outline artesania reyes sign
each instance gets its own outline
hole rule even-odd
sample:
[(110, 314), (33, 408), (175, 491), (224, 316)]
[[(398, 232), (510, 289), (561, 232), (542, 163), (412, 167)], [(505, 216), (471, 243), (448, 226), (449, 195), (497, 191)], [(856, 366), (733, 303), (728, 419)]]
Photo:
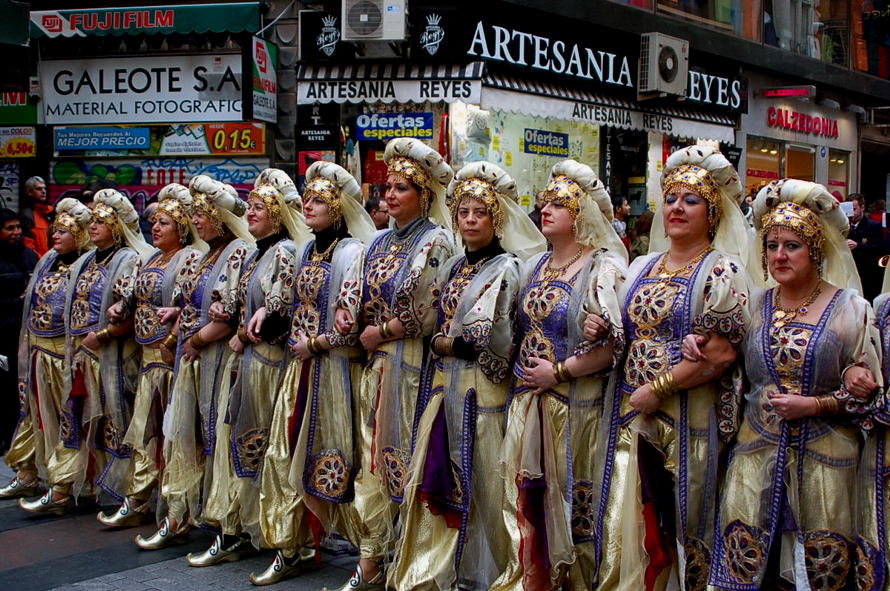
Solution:
[(47, 124), (170, 123), (201, 121), (240, 121), (242, 117), (242, 57), (238, 54), (155, 57), (139, 57), (75, 60), (45, 60), (40, 63), (40, 77), (44, 95), (42, 100)]
[(246, 61), (245, 72), (249, 66), (252, 76), (252, 85), (248, 104), (251, 109), (245, 109), (245, 118), (277, 123), (277, 75), (278, 49), (275, 44), (254, 36), (250, 46), (252, 50)]
[(512, 65), (528, 67), (553, 73), (572, 76), (605, 84), (627, 87), (634, 87), (628, 56), (585, 45), (542, 36), (522, 31), (489, 24), (479, 20), (476, 25), (467, 51), (468, 55), (490, 60), (506, 62)]

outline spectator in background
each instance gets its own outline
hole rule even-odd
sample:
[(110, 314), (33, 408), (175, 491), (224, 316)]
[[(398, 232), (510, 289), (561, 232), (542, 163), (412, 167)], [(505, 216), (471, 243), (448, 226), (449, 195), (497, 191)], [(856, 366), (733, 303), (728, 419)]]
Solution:
[(152, 231), (153, 224), (152, 219), (158, 206), (158, 200), (151, 200), (146, 206), (140, 218), (140, 230), (147, 244), (153, 244)]
[(627, 235), (627, 222), (630, 215), (630, 206), (626, 198), (619, 195), (612, 196), (612, 203), (614, 211), (614, 218), (612, 222), (613, 227), (628, 251), (630, 251), (630, 241)]
[(543, 191), (537, 193), (535, 197), (534, 208), (529, 214), (529, 217), (535, 225), (540, 231), (541, 227), (541, 211), (544, 205), (543, 200)]
[(884, 216), (886, 211), (886, 204), (885, 200), (877, 200), (870, 206), (868, 217), (873, 221), (877, 222), (883, 228), (885, 224)]
[(865, 203), (862, 194), (854, 193), (849, 195), (848, 199), (853, 205), (853, 215), (850, 219), (850, 230), (847, 238), (847, 243), (852, 252), (862, 284), (864, 297), (869, 301), (873, 301), (881, 290), (883, 273), (878, 264), (878, 259), (887, 252), (881, 224), (871, 219), (865, 215)]
[(649, 250), (649, 236), (654, 215), (652, 211), (647, 209), (640, 216), (637, 220), (632, 231), (634, 236), (631, 244), (630, 253), (630, 259), (631, 261), (637, 257), (648, 254)]
[(47, 187), (43, 178), (38, 176), (32, 176), (24, 182), (25, 193), (24, 198), (20, 206), (19, 217), (25, 244), (37, 253), (38, 257), (46, 253), (50, 247), (49, 231), (53, 208), (48, 203)]
[(9, 446), (19, 417), (17, 354), (23, 306), (23, 298), (29, 280), (38, 260), (37, 253), (24, 244), (21, 220), (13, 210), (0, 208), (0, 355), (6, 356), (8, 364), (8, 371), (0, 371), (0, 452), (5, 453)]
[(372, 196), (366, 201), (365, 206), (366, 211), (371, 217), (378, 231), (389, 228), (389, 214), (388, 205), (385, 200), (382, 200), (375, 196)]

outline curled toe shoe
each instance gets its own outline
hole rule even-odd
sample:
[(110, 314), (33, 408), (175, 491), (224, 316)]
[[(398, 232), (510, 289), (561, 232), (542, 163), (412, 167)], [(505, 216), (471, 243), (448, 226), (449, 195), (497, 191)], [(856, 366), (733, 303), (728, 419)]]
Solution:
[(167, 547), (176, 544), (180, 544), (185, 542), (190, 528), (187, 522), (180, 525), (176, 531), (171, 531), (169, 520), (165, 518), (156, 532), (147, 538), (140, 535), (135, 536), (135, 542), (137, 546), (144, 550), (155, 550)]

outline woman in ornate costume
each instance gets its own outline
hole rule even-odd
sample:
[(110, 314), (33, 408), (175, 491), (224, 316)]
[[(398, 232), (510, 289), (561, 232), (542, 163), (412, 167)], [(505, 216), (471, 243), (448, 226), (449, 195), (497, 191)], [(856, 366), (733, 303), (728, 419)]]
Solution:
[(200, 520), (202, 504), (213, 481), (213, 454), (217, 441), (218, 396), (229, 380), (221, 372), (231, 351), (225, 341), (232, 331), (227, 321), (211, 319), (211, 305), (222, 302), (230, 293), (235, 292), (244, 262), (253, 244), (244, 217), (246, 205), (233, 188), (202, 175), (191, 178), (189, 185), (193, 197), (192, 220), (199, 237), (209, 245), (208, 253), (180, 269), (172, 294), (178, 307), (161, 308), (159, 320), (165, 324), (178, 316), (178, 340), (174, 382), (164, 421), (164, 457), (166, 462), (161, 489), (168, 506), (166, 516), (155, 533), (147, 538), (136, 536), (137, 546), (147, 550), (159, 549), (182, 540), (189, 528), (188, 518)]
[(545, 239), (518, 204), (515, 181), (498, 167), (485, 161), (465, 165), (449, 186), (453, 222), (460, 231), (466, 251), (443, 264), (440, 275), (437, 332), (432, 341), (433, 358), (427, 364), (419, 398), (426, 404), (419, 425), (402, 508), (402, 529), (393, 566), (388, 573), (388, 587), (399, 589), (486, 589), (505, 568), (511, 553), (510, 536), (501, 514), (504, 491), (497, 478), (500, 448), (504, 435), (504, 418), (515, 337), (514, 324), (523, 260), (546, 249)]
[(362, 375), (358, 417), (361, 442), (361, 456), (355, 484), (355, 507), (363, 522), (359, 546), (361, 558), (354, 574), (341, 590), (383, 588), (385, 576), (380, 563), (394, 542), (393, 527), (402, 495), (412, 450), (421, 370), (425, 357), (424, 338), (431, 335), (435, 326), (437, 294), (435, 284), (439, 266), (451, 257), (454, 246), (444, 192), (454, 173), (439, 153), (414, 138), (401, 138), (388, 142), (384, 155), (388, 168), (385, 196), (395, 228), (379, 232), (366, 254), (361, 317), (350, 320), (364, 324), (359, 340), (370, 357)]
[(197, 236), (190, 221), (191, 195), (187, 187), (174, 183), (164, 187), (158, 195), (158, 208), (152, 218), (152, 237), (155, 248), (146, 261), (140, 261), (134, 279), (127, 278), (118, 289), (121, 298), (108, 311), (108, 318), (119, 324), (132, 316), (136, 341), (142, 348), (141, 364), (132, 415), (123, 443), (131, 448), (129, 461), (111, 457), (104, 481), (107, 487), (121, 504), (116, 510), (97, 514), (98, 522), (110, 527), (140, 525), (149, 515), (149, 500), (160, 480), (161, 455), (163, 448), (162, 422), (172, 385), (174, 358), (177, 338), (174, 323), (164, 324), (159, 320), (159, 309), (173, 305), (173, 290), (176, 276), (183, 267), (194, 263), (208, 248)]
[[(611, 225), (612, 205), (606, 189), (591, 168), (570, 159), (555, 164), (543, 193), (542, 230), (552, 249), (529, 260), (523, 270), (518, 311), (519, 349), (512, 367), (513, 379), (500, 467), (506, 490), (503, 513), (512, 536), (508, 565), (491, 589), (545, 589), (565, 585), (573, 589), (590, 589), (595, 570), (592, 520), (593, 483), (598, 482), (594, 462), (606, 380), (604, 375), (621, 356), (623, 338), (617, 292), (625, 278), (627, 252)], [(596, 342), (585, 340), (582, 333), (585, 311), (605, 319), (605, 331)]]
[[(89, 230), (91, 241), (97, 247), (79, 258), (70, 268), (65, 312), (68, 328), (66, 341), (63, 403), (59, 420), (59, 439), (52, 454), (47, 460), (47, 471), (51, 488), (43, 497), (31, 502), (20, 500), (21, 508), (38, 513), (65, 513), (72, 495), (76, 497), (85, 483), (104, 487), (105, 468), (110, 457), (129, 458), (129, 448), (122, 442), (132, 411), (130, 402), (133, 398), (138, 367), (138, 349), (128, 335), (133, 327), (130, 323), (114, 324), (107, 314), (107, 310), (133, 278), (138, 258), (150, 250), (138, 229), (139, 216), (129, 201), (115, 189), (103, 189), (95, 195), (96, 204)], [(86, 482), (96, 473), (95, 482)]]
[(297, 243), (303, 245), (310, 235), (298, 211), (300, 197), (292, 180), (282, 170), (268, 169), (262, 172), (248, 198), (247, 223), (258, 248), (249, 253), (236, 290), (226, 295), (219, 312), (211, 308), (211, 317), (228, 321), (235, 319), (238, 329), (228, 342), (232, 352), (223, 371), (223, 376), (237, 376), (230, 390), (219, 392), (220, 419), (216, 436), (218, 443), (213, 455), (213, 481), (206, 499), (202, 520), (220, 529), (209, 551), (188, 558), (191, 566), (209, 566), (238, 559), (253, 548), (239, 541), (247, 540), (257, 548), (264, 545), (259, 516), (260, 476), (285, 358), (284, 343), (293, 307)]
[[(870, 432), (864, 447), (857, 490), (858, 508), (856, 577), (857, 589), (864, 591), (883, 591), (890, 585), (890, 574), (888, 570), (888, 539), (890, 512), (888, 504), (888, 489), (890, 485), (890, 411), (890, 397), (885, 389), (875, 399), (870, 415), (862, 424)], [(883, 384), (890, 384), (890, 265), (886, 265), (884, 275), (882, 293), (875, 299), (874, 310), (880, 336)], [(859, 365), (846, 368), (843, 375), (845, 385), (852, 394), (860, 397), (873, 392), (877, 384), (870, 370)], [(881, 264), (889, 262), (885, 256)]]
[[(823, 186), (802, 180), (781, 179), (762, 188), (754, 202), (754, 222), (759, 231), (764, 277), (768, 274), (779, 286), (756, 293), (751, 300), (751, 319), (744, 347), (745, 371), (750, 384), (742, 424), (731, 453), (720, 505), (710, 580), (712, 588), (738, 590), (780, 587), (780, 578), (800, 589), (832, 591), (854, 587), (854, 546), (857, 540), (856, 479), (861, 448), (859, 426), (874, 391), (852, 392), (841, 382), (846, 370), (858, 365), (879, 376), (878, 336), (871, 307), (859, 294), (859, 280), (845, 238), (849, 223), (835, 199)], [(705, 339), (687, 339), (684, 354), (698, 359), (695, 349)], [(869, 563), (860, 561), (865, 577)]]
[[(712, 147), (690, 146), (669, 156), (662, 176), (663, 201), (658, 204), (651, 234), (650, 255), (635, 259), (621, 295), (627, 355), (607, 402), (608, 432), (601, 453), (602, 485), (594, 521), (598, 570), (594, 589), (662, 589), (671, 584), (691, 591), (703, 589), (707, 582), (722, 442), (734, 436), (739, 419), (740, 370), (724, 371), (735, 361), (745, 333), (749, 279), (740, 261), (747, 243), (747, 225), (737, 203), (743, 192), (736, 171), (725, 157)], [(710, 335), (705, 359), (694, 362), (681, 359), (682, 339), (691, 332)], [(585, 336), (596, 339), (595, 316), (591, 315), (585, 324)]]
[(68, 286), (68, 269), (87, 247), (89, 240), (88, 227), (92, 217), (91, 211), (75, 199), (67, 198), (57, 203), (53, 231), (53, 248), (45, 254), (37, 264), (25, 294), (23, 317), (19, 348), (19, 392), (21, 407), (20, 420), (13, 443), (5, 458), (6, 464), (18, 472), (12, 481), (0, 490), (0, 498), (26, 497), (35, 495), (39, 490), (39, 477), (48, 481), (47, 463), (59, 439), (60, 415), (62, 411), (65, 367), (65, 324), (63, 314)]
[(310, 559), (314, 553), (305, 547), (333, 528), (358, 545), (360, 521), (351, 503), (353, 496), (353, 479), (359, 465), (360, 446), (355, 437), (358, 387), (363, 360), (358, 344), (358, 324), (351, 320), (359, 317), (365, 244), (370, 243), (376, 231), (372, 220), (364, 210), (360, 186), (346, 170), (331, 162), (316, 162), (307, 169), (303, 203), (306, 224), (312, 229), (313, 238), (300, 246), (295, 280), (294, 311), (287, 340), (291, 355), (280, 386), (263, 467), (260, 502), (261, 523), (265, 541), (278, 552), (266, 571), (249, 576), (254, 585), (269, 585), (299, 572), (298, 562)]

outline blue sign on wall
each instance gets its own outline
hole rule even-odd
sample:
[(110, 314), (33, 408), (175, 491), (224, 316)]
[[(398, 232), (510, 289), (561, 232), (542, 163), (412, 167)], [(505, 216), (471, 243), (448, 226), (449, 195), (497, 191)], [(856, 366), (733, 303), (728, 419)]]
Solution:
[(129, 150), (148, 149), (150, 145), (150, 129), (146, 127), (127, 127), (101, 126), (83, 127), (78, 126), (74, 127), (54, 127), (54, 146), (56, 151), (113, 150)]
[(356, 125), (359, 140), (387, 140), (400, 137), (411, 137), (421, 139), (432, 139), (434, 127), (433, 113), (361, 113), (356, 120)]
[(569, 135), (556, 132), (525, 128), (522, 152), (540, 155), (562, 157), (564, 158), (569, 156)]

